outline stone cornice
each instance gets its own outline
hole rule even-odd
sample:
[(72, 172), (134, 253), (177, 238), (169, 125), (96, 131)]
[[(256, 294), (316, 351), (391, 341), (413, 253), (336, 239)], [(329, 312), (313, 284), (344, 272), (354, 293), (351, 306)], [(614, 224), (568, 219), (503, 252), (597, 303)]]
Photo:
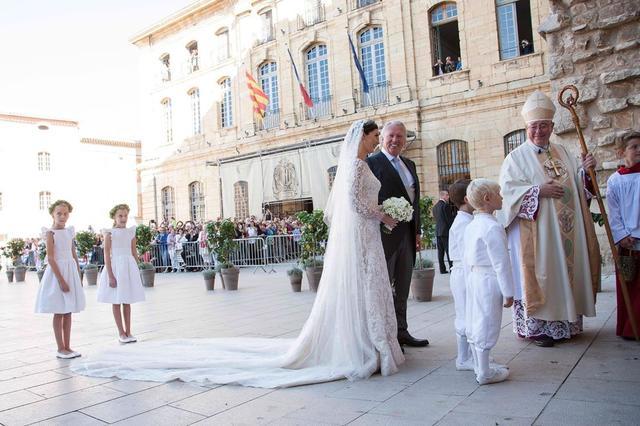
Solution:
[(155, 34), (165, 30), (173, 25), (177, 24), (181, 21), (195, 14), (196, 14), (217, 3), (223, 2), (225, 0), (198, 0), (187, 6), (168, 16), (163, 19), (138, 33), (134, 34), (129, 40), (132, 44), (136, 44), (145, 39), (151, 37)]
[(75, 121), (65, 120), (40, 117), (30, 116), (15, 114), (6, 114), (0, 113), (0, 121), (4, 121), (13, 122), (35, 124), (41, 123), (45, 123), (51, 125), (67, 127), (78, 127), (79, 122)]
[(140, 149), (142, 144), (138, 141), (123, 141), (103, 139), (93, 138), (82, 138), (81, 141), (82, 144), (100, 145), (107, 146), (127, 148), (136, 149)]

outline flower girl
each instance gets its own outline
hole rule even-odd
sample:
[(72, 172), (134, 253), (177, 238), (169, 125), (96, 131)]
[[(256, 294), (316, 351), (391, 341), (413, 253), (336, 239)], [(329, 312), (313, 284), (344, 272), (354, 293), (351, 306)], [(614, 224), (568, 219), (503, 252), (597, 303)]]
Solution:
[(73, 227), (64, 228), (72, 209), (71, 203), (63, 200), (57, 200), (49, 208), (49, 212), (54, 220), (51, 229), (43, 228), (43, 237), (46, 241), (46, 246), (48, 265), (39, 286), (35, 309), (35, 313), (53, 313), (53, 326), (57, 347), (57, 357), (63, 359), (78, 358), (80, 354), (72, 350), (70, 344), (70, 336), (72, 321), (72, 315), (85, 309), (85, 298), (79, 273), (79, 264), (73, 240), (75, 232)]
[(98, 302), (112, 304), (112, 310), (119, 335), (118, 340), (122, 343), (131, 343), (137, 340), (131, 333), (131, 309), (130, 304), (146, 300), (137, 264), (136, 239), (136, 226), (126, 227), (130, 208), (125, 204), (120, 204), (111, 209), (110, 216), (114, 221), (113, 229), (103, 230), (105, 237), (105, 266), (99, 278), (97, 296)]

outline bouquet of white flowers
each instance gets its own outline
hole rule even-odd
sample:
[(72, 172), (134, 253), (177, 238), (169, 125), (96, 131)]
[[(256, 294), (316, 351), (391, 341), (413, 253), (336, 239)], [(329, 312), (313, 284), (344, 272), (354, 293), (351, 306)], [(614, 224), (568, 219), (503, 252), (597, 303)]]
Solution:
[[(387, 214), (397, 221), (402, 222), (409, 222), (413, 217), (414, 210), (410, 203), (404, 198), (394, 197), (385, 200), (382, 204), (382, 209), (383, 213)], [(385, 224), (382, 230), (387, 233), (391, 233), (392, 229)]]

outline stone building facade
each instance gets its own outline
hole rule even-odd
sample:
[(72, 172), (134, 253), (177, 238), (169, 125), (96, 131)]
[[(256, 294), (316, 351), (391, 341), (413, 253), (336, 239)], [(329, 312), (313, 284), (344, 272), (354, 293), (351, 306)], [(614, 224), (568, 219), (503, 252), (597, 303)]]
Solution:
[[(459, 177), (497, 177), (505, 153), (524, 140), (524, 125), (519, 112), (527, 96), (536, 89), (550, 91), (546, 60), (546, 43), (536, 30), (548, 12), (548, 0), (476, 0), (472, 1), (398, 0), (212, 0), (197, 2), (134, 36), (131, 41), (140, 48), (142, 80), (145, 85), (143, 155), (141, 171), (142, 211), (145, 220), (175, 217), (180, 220), (259, 215), (266, 203), (276, 213), (288, 213), (298, 208), (323, 208), (337, 161), (337, 147), (354, 119), (372, 118), (381, 123), (402, 119), (410, 133), (410, 144), (404, 154), (416, 161), (424, 194), (433, 195)], [(249, 96), (246, 73), (251, 74), (271, 99), (264, 122), (255, 118)], [(462, 63), (458, 70), (441, 74), (436, 60), (449, 56)], [(314, 108), (304, 106), (291, 60), (314, 101)], [(366, 96), (352, 56), (350, 37), (371, 89)]]
[[(551, 0), (549, 14), (543, 21), (539, 31), (547, 38), (549, 53), (549, 74), (551, 82), (551, 92), (556, 96), (568, 84), (576, 85), (580, 93), (577, 109), (580, 117), (581, 128), (589, 149), (595, 153), (601, 165), (599, 180), (601, 187), (619, 163), (614, 148), (615, 139), (631, 129), (640, 130), (640, 2), (633, 0), (602, 0), (592, 1), (570, 0)], [(567, 110), (560, 108), (555, 118), (557, 123), (556, 134), (561, 142), (579, 152), (576, 129)]]
[(96, 230), (112, 225), (107, 213), (116, 202), (126, 202), (131, 208), (130, 219), (132, 223), (140, 217), (138, 195), (140, 189), (137, 183), (138, 174), (136, 169), (141, 159), (141, 145), (139, 141), (130, 141), (84, 138), (80, 137), (80, 124), (76, 121), (56, 118), (0, 113), (0, 245), (8, 239), (16, 237), (25, 238), (38, 237), (41, 233), (41, 227), (51, 225), (52, 219), (48, 212), (49, 205), (57, 199), (66, 199), (75, 207), (68, 224), (79, 230), (91, 226)]

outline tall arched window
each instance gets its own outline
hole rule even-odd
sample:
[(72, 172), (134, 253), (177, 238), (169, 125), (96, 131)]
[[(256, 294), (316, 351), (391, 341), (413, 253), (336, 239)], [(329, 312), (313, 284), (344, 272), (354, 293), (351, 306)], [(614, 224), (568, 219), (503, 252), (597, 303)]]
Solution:
[(521, 129), (511, 132), (504, 136), (504, 149), (505, 157), (512, 151), (526, 141), (527, 136), (526, 135), (526, 129)]
[(437, 159), (439, 186), (439, 190), (448, 190), (448, 187), (458, 179), (470, 179), (470, 172), (467, 142), (460, 140), (451, 140), (440, 144), (437, 148)]
[(264, 129), (278, 127), (279, 123), (279, 102), (278, 85), (277, 66), (276, 62), (270, 62), (260, 66), (258, 71), (261, 87), (264, 93), (268, 96), (269, 100), (264, 119), (262, 124)]
[[(446, 72), (450, 72), (455, 71), (455, 66), (460, 56), (460, 46), (457, 13), (457, 5), (453, 2), (445, 2), (437, 5), (431, 10), (429, 14), (431, 30), (433, 75), (436, 76)], [(447, 58), (451, 59), (453, 66), (451, 67), (447, 62)]]
[(190, 99), (192, 123), (192, 134), (195, 135), (201, 134), (201, 118), (200, 103), (199, 88), (192, 88), (188, 93)]
[(522, 55), (530, 54), (534, 52), (531, 16), (530, 0), (496, 0), (496, 14), (498, 26), (498, 38), (500, 49), (500, 59), (503, 60), (513, 58)]
[(249, 209), (248, 186), (248, 182), (244, 181), (238, 181), (233, 184), (234, 190), (235, 217), (242, 219), (249, 217)]
[(204, 220), (205, 211), (204, 194), (201, 182), (196, 181), (189, 184), (190, 211), (191, 219), (193, 221), (199, 221)]
[(185, 46), (189, 54), (189, 58), (187, 63), (187, 67), (190, 73), (196, 72), (199, 68), (199, 57), (198, 44), (195, 40), (190, 42)]
[(161, 78), (163, 82), (166, 82), (171, 80), (171, 73), (170, 54), (166, 53), (160, 56), (160, 66)]
[(216, 48), (218, 61), (224, 61), (230, 57), (230, 51), (229, 32), (227, 28), (222, 28), (216, 32)]
[(175, 199), (174, 188), (170, 186), (162, 188), (161, 192), (162, 214), (164, 220), (169, 220), (173, 217), (175, 217)]
[(359, 34), (360, 54), (362, 65), (367, 82), (369, 86), (369, 94), (362, 92), (361, 103), (366, 106), (383, 103), (387, 101), (387, 85), (386, 76), (383, 31), (382, 27), (372, 27), (364, 30)]
[(39, 193), (39, 209), (42, 211), (47, 211), (49, 207), (51, 204), (51, 193), (48, 191), (42, 191), (40, 192)]
[(222, 97), (220, 105), (220, 117), (221, 127), (226, 128), (233, 126), (232, 97), (231, 82), (230, 78), (224, 78), (219, 84), (221, 91)]
[(328, 53), (327, 46), (323, 44), (319, 44), (312, 47), (306, 51), (305, 57), (309, 94), (313, 102), (313, 107), (307, 109), (307, 118), (311, 119), (331, 115), (331, 98), (329, 81), (328, 62)]
[(38, 155), (38, 170), (41, 171), (49, 171), (51, 170), (50, 159), (50, 153), (46, 152), (39, 152)]
[(332, 189), (333, 183), (334, 183), (337, 171), (337, 166), (333, 166), (327, 169), (329, 189)]
[(163, 133), (164, 133), (165, 143), (168, 144), (172, 143), (172, 108), (171, 99), (165, 97), (161, 102)]

